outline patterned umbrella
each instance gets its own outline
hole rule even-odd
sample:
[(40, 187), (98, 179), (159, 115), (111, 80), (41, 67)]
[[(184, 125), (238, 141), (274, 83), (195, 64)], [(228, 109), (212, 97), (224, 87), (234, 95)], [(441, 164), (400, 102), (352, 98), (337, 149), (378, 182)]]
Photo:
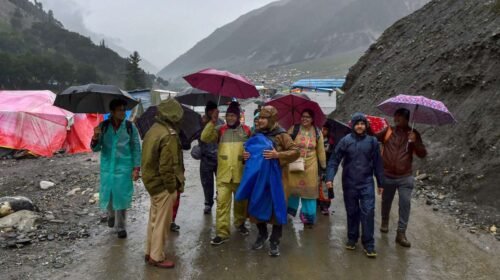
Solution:
[(422, 96), (401, 95), (388, 99), (376, 107), (389, 116), (393, 116), (396, 111), (401, 108), (408, 109), (411, 113), (411, 123), (418, 123), (432, 125), (442, 125), (456, 123), (455, 119), (442, 102), (430, 99)]

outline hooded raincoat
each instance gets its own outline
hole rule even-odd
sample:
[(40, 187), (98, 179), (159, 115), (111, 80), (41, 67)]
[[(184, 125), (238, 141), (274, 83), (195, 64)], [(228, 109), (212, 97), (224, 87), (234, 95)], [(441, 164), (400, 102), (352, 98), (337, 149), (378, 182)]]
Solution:
[(91, 146), (94, 152), (101, 152), (100, 179), (100, 208), (107, 209), (112, 195), (112, 206), (113, 210), (124, 210), (130, 208), (132, 200), (133, 190), (132, 173), (134, 168), (140, 168), (141, 158), (141, 147), (139, 133), (136, 127), (132, 124), (132, 129), (130, 132), (127, 128), (126, 120), (123, 120), (116, 131), (111, 124), (105, 129), (103, 129), (103, 123), (100, 124), (102, 133), (98, 141)]

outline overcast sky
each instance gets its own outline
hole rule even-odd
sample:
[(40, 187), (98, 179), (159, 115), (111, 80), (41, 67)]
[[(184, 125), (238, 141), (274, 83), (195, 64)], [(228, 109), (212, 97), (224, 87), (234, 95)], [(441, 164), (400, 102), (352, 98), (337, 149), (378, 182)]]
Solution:
[(196, 43), (210, 34), (216, 29), (252, 10), (263, 6), (276, 0), (39, 0), (44, 6), (44, 10), (52, 9), (56, 18), (60, 20), (68, 29), (82, 33), (95, 39), (101, 36), (131, 51), (136, 50), (158, 68), (162, 68), (192, 47)]

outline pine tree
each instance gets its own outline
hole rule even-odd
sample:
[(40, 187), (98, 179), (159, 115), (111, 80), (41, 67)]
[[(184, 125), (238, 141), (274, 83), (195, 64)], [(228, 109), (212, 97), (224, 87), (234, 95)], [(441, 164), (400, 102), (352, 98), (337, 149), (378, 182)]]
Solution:
[(125, 89), (130, 90), (141, 88), (145, 88), (146, 86), (145, 75), (144, 71), (140, 68), (139, 64), (141, 60), (139, 53), (135, 50), (134, 53), (127, 58), (128, 61), (127, 66), (127, 71), (125, 83)]

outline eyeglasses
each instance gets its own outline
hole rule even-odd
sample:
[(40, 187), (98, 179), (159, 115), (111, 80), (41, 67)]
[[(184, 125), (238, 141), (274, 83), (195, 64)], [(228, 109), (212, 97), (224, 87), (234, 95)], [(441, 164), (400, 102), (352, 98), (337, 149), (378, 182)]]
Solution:
[(310, 116), (301, 116), (302, 119), (312, 119), (312, 117)]

